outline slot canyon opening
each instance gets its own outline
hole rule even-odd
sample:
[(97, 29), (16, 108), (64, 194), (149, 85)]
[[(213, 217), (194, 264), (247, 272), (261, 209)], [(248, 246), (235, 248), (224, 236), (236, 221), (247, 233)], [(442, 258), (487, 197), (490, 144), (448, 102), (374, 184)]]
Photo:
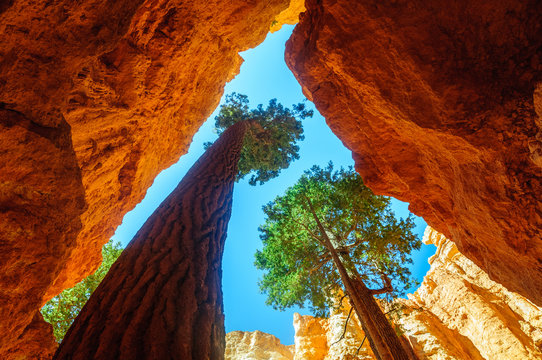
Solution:
[[(101, 245), (110, 238), (126, 213), (140, 203), (155, 177), (186, 153), (192, 137), (219, 102), (225, 84), (237, 75), (242, 61), (238, 54), (261, 43), (282, 14), (295, 7), (303, 12), (286, 48), (286, 62), (304, 91), (325, 118), (334, 136), (319, 115), (305, 121), (306, 140), (300, 146), (310, 146), (312, 125), (321, 127), (335, 144), (336, 165), (351, 164), (349, 148), (357, 169), (370, 189), (409, 202), (411, 209), (441, 234), (425, 232), (437, 246), (427, 278), (413, 302), (428, 311), (408, 316), (421, 321), (410, 323), (420, 352), (467, 359), (534, 359), (542, 357), (541, 323), (542, 285), (542, 210), (540, 198), (542, 179), (542, 1), (484, 3), (462, 0), (447, 5), (440, 2), (307, 0), (302, 4), (285, 0), (204, 3), (185, 1), (126, 1), (63, 2), (11, 0), (0, 7), (0, 219), (0, 286), (0, 358), (13, 359), (51, 357), (56, 346), (38, 310), (46, 301), (91, 273), (98, 264)], [(257, 234), (247, 234), (244, 216), (259, 197), (274, 194), (272, 190), (249, 188), (250, 196), (235, 196), (231, 229), (237, 223), (243, 234), (227, 241), (226, 255), (247, 250)], [(236, 91), (248, 94), (252, 106), (276, 98), (287, 107), (303, 99), (298, 91), (293, 102), (273, 70), (256, 69), (272, 78), (255, 81), (255, 87), (274, 91), (260, 98), (241, 87)], [(233, 320), (258, 317), (247, 312), (247, 298), (226, 300), (226, 326), (234, 330)], [(252, 264), (252, 254), (232, 257), (224, 270), (248, 276), (255, 272), (236, 268), (244, 260)], [(329, 159), (327, 152), (305, 167), (300, 159), (267, 186), (277, 185), (285, 175)], [(235, 295), (250, 291), (234, 287), (251, 282), (226, 274)], [(239, 305), (244, 317), (234, 317), (228, 303)], [(320, 154), (326, 145), (319, 142), (309, 153)], [(166, 197), (165, 186), (148, 190)], [(324, 138), (316, 130), (313, 139)], [(172, 189), (180, 178), (171, 179)]]
[[(224, 87), (224, 96), (219, 104), (224, 104), (225, 95), (235, 92), (247, 95), (252, 109), (258, 104), (267, 104), (273, 97), (286, 107), (302, 102), (315, 112), (314, 116), (303, 121), (305, 139), (299, 143), (301, 157), (296, 160), (276, 178), (262, 185), (250, 186), (247, 178), (234, 185), (233, 210), (229, 223), (223, 258), (223, 291), (226, 334), (232, 331), (260, 331), (276, 336), (283, 344), (290, 345), (294, 344), (294, 328), (292, 324), (295, 313), (310, 315), (309, 309), (296, 307), (283, 311), (275, 310), (265, 303), (266, 296), (259, 291), (258, 283), (263, 273), (254, 267), (254, 253), (262, 247), (257, 228), (264, 223), (263, 206), (284, 193), (287, 188), (295, 184), (304, 172), (314, 165), (325, 167), (331, 160), (336, 168), (354, 166), (352, 154), (330, 130), (324, 119), (302, 93), (301, 88), (284, 61), (285, 42), (290, 38), (294, 25), (285, 25), (281, 30), (269, 34), (263, 43), (240, 54), (244, 60), (240, 73)], [(220, 105), (200, 128), (193, 138), (188, 151), (178, 162), (160, 173), (147, 191), (145, 198), (131, 211), (127, 213), (111, 240), (121, 242), (122, 247), (126, 246), (153, 212), (176, 187), (191, 166), (204, 153), (204, 143), (216, 141), (215, 120)], [(435, 251), (435, 246), (423, 244), (421, 249), (413, 252), (412, 258), (414, 262), (408, 266), (416, 280), (421, 283), (429, 267), (427, 260)], [(397, 217), (405, 218), (409, 216), (408, 205), (392, 198), (392, 209)], [(421, 217), (414, 217), (416, 225), (415, 233), (421, 239), (427, 225)], [(413, 293), (415, 287), (408, 290)]]

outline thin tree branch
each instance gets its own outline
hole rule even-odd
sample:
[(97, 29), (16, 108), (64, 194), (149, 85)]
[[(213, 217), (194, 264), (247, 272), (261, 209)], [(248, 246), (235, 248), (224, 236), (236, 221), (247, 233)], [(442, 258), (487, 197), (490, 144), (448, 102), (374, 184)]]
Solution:
[(311, 274), (316, 271), (318, 270), (327, 263), (330, 259), (330, 255), (327, 253), (325, 254), (324, 254), (317, 260), (321, 260), (319, 264), (311, 269), (310, 271), (309, 269), (309, 274)]
[(363, 240), (363, 238), (357, 238), (355, 242), (351, 244), (346, 244), (348, 245), (343, 246), (343, 248), (348, 249), (358, 246)]
[(348, 294), (344, 294), (340, 299), (339, 301), (339, 305), (342, 306), (342, 302), (344, 299), (345, 298), (349, 295)]
[(386, 275), (388, 274), (381, 273), (381, 278), (384, 284), (382, 288), (376, 290), (370, 289), (371, 294), (374, 295), (392, 292), (394, 289), (390, 278)]
[(367, 335), (365, 335), (362, 341), (355, 354), (356, 357), (359, 353), (359, 352), (363, 345), (367, 337)]
[(330, 345), (330, 347), (334, 345), (344, 339), (345, 334), (347, 329), (348, 322), (351, 316), (353, 309), (353, 307), (351, 307), (351, 308), (348, 315), (346, 320), (345, 323), (343, 332), (340, 338), (336, 341)]
[(318, 236), (311, 231), (309, 227), (301, 222), (296, 220), (292, 218), (291, 220), (300, 225), (309, 233), (309, 235), (315, 239), (322, 245), (327, 248), (325, 245), (324, 241)]
[(304, 194), (303, 195), (308, 203), (309, 209), (313, 217), (316, 222), (318, 227), (322, 234), (325, 240), (331, 243), (331, 242), (327, 234), (326, 230), (322, 224), (315, 211), (309, 198)]
[[(346, 232), (344, 238), (348, 238), (348, 237), (350, 234), (351, 233), (355, 230), (357, 223), (358, 222), (354, 220), (351, 226)], [(357, 219), (357, 216), (356, 217)]]

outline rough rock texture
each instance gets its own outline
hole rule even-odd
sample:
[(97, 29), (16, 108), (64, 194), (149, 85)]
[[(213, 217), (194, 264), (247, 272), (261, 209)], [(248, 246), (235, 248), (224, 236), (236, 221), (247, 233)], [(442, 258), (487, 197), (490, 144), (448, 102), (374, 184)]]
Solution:
[[(400, 299), (401, 306), (401, 315), (396, 318), (404, 333), (405, 340), (410, 343), (420, 360), (532, 360), (542, 358), (542, 309), (520, 295), (509, 291), (501, 285), (489, 279), (488, 275), (458, 251), (456, 245), (429, 227), (424, 237), (424, 242), (437, 245), (437, 254), (430, 259), (431, 267), (420, 288), (407, 299)], [(332, 314), (329, 319), (320, 319), (309, 316), (294, 315), (296, 351), (294, 359), (351, 359), (363, 338), (363, 333), (355, 317), (351, 320), (343, 340), (330, 347), (339, 338), (343, 331), (348, 309), (346, 308), (341, 312)], [(365, 343), (359, 359), (374, 359), (374, 357)]]
[[(355, 314), (352, 314), (345, 332), (344, 327), (350, 308), (345, 306), (343, 310), (334, 313), (327, 319), (315, 318), (311, 316), (294, 314), (295, 344), (295, 360), (332, 360), (375, 359), (369, 345), (366, 340), (356, 356), (356, 352), (364, 338), (364, 334)], [(340, 338), (344, 332), (344, 338)]]
[(222, 297), (222, 257), (232, 205), (233, 187), (238, 172), (237, 167), (248, 122), (240, 122), (228, 128), (214, 144), (196, 162), (175, 189), (149, 218), (128, 245), (85, 305), (66, 334), (55, 355), (54, 360), (105, 360), (208, 359), (219, 360), (224, 358), (225, 345), (224, 319)]
[(457, 244), (458, 248), (497, 281), (542, 306), (542, 219), (540, 150), (541, 122), (535, 112), (535, 103), (540, 103), (540, 89), (535, 93), (535, 86), (542, 75), (542, 2), (536, 0), (487, 2), (461, 0), (452, 2), (412, 0), (387, 1), (307, 0), (307, 8), (287, 45), (286, 60), (302, 86), (306, 96), (313, 101), (333, 131), (353, 153), (357, 168), (367, 184), (377, 193), (391, 195), (411, 204), (410, 209)]
[(290, 347), (285, 345), (281, 344), (279, 339), (272, 335), (257, 331), (250, 332), (234, 331), (226, 334), (226, 343), (225, 360), (293, 360), (293, 354)]
[(312, 317), (313, 316), (302, 316), (296, 313), (294, 315), (295, 343), (295, 360), (312, 358), (310, 359), (320, 360), (324, 358), (327, 353), (327, 341), (326, 320)]
[(41, 125), (30, 120), (20, 113), (12, 110), (0, 109), (0, 334), (0, 359), (25, 359), (20, 355), (26, 351), (31, 359), (38, 358), (35, 343), (43, 342), (44, 356), (50, 353), (51, 328), (43, 320), (38, 310), (45, 292), (62, 266), (58, 259), (66, 259), (69, 255), (69, 249), (74, 246), (77, 234), (81, 229), (80, 217), (85, 208), (84, 195), (80, 172), (70, 138), (70, 127), (64, 120), (56, 126)]
[(291, 0), (288, 8), (284, 10), (276, 16), (271, 25), (270, 30), (271, 33), (275, 32), (281, 29), (283, 25), (293, 25), (298, 23), (300, 13), (305, 12), (305, 0)]
[(158, 173), (175, 162), (186, 151), (194, 133), (216, 106), (222, 94), (224, 84), (238, 72), (242, 60), (238, 52), (255, 46), (264, 39), (274, 17), (288, 6), (288, 0), (211, 1), (149, 0), (123, 0), (47, 1), (10, 0), (0, 2), (0, 129), (0, 248), (0, 358), (23, 332), (43, 303), (64, 288), (71, 286), (96, 269), (100, 262), (102, 245), (109, 239), (125, 214), (139, 202)]
[(3, 359), (14, 359), (21, 360), (25, 359), (40, 360), (50, 360), (58, 346), (53, 336), (53, 332), (52, 325), (44, 321), (40, 312), (37, 312), (29, 325), (24, 330), (20, 336), (10, 344), (10, 349), (4, 353)]
[(532, 360), (542, 358), (542, 309), (518, 294), (509, 291), (501, 285), (489, 279), (488, 275), (458, 251), (456, 245), (429, 227), (424, 235), (424, 242), (437, 245), (437, 253), (430, 259), (431, 267), (419, 289), (404, 302), (406, 315), (400, 317), (400, 323), (416, 348), (429, 359), (443, 359)]

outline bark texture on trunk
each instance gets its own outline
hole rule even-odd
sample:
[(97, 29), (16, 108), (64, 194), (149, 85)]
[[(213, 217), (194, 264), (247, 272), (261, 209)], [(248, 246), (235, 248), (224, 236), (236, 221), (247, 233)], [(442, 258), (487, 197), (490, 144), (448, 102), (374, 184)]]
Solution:
[(372, 339), (377, 338), (382, 341), (376, 343), (381, 345), (379, 351), (382, 359), (405, 360), (412, 360), (408, 350), (407, 350), (388, 320), (377, 303), (369, 290), (361, 280), (353, 280), (352, 284), (355, 290), (350, 294), (356, 310), (358, 307), (365, 316), (361, 317), (362, 320), (373, 325), (368, 328), (375, 333), (371, 333)]
[(56, 354), (54, 359), (223, 359), (225, 344), (224, 320), (221, 285), (223, 247), (231, 211), (233, 189), (239, 157), (248, 123), (241, 122), (231, 127), (220, 138), (193, 166), (178, 186), (159, 207), (134, 237), (85, 306), (65, 337)]
[(373, 352), (383, 360), (411, 360), (394, 330), (373, 297), (371, 292), (361, 280), (357, 279), (355, 275), (350, 275), (339, 256), (328, 233), (316, 214), (309, 198), (305, 197), (310, 211), (323, 237), (324, 244), (330, 253), (333, 261), (338, 270), (346, 291), (350, 298), (351, 302), (358, 317), (363, 324)]

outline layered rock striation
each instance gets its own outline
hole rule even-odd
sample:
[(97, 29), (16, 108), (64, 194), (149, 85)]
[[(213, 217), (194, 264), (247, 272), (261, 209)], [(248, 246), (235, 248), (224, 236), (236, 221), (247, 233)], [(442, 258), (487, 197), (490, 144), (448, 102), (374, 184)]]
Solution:
[(10, 347), (15, 346), (21, 351), (21, 334), (32, 334), (34, 315), (44, 302), (65, 288), (71, 286), (96, 269), (100, 262), (102, 245), (109, 239), (125, 214), (140, 201), (158, 173), (175, 162), (187, 149), (194, 133), (218, 104), (225, 82), (231, 80), (239, 70), (242, 60), (238, 53), (262, 42), (274, 18), (289, 5), (287, 0), (233, 2), (229, 1), (126, 0), (48, 1), (11, 0), (0, 4), (0, 207), (3, 215), (0, 221), (1, 244), (0, 265), (0, 358), (9, 358)]
[(537, 85), (542, 75), (542, 2), (533, 0), (521, 2), (509, 0), (487, 3), (462, 0), (451, 3), (438, 1), (387, 1), (309, 0), (286, 49), (286, 61), (300, 83), (306, 96), (313, 101), (333, 131), (353, 153), (357, 168), (368, 186), (378, 193), (389, 195), (410, 203), (410, 209), (455, 242), (462, 253), (487, 272), (492, 279), (542, 305), (542, 212), (540, 195), (542, 188), (541, 148), (540, 89)]

